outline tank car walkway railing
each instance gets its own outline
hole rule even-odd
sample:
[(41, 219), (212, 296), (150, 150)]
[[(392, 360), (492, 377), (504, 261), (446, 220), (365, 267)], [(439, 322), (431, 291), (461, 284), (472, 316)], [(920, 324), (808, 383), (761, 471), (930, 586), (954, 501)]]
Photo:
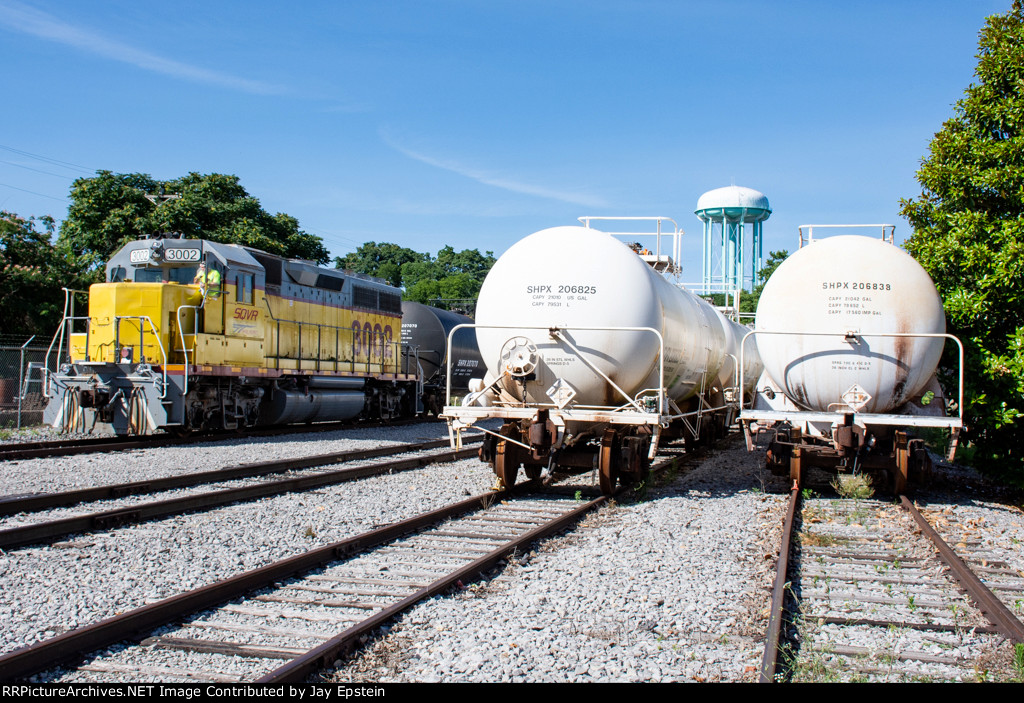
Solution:
[[(506, 407), (502, 410), (513, 413), (510, 417), (531, 417), (535, 410), (541, 408), (555, 409), (567, 415), (573, 415), (572, 419), (602, 420), (590, 416), (596, 414), (609, 416), (608, 421), (647, 424), (660, 424), (668, 419), (663, 415), (668, 411), (664, 386), (664, 339), (659, 331), (651, 327), (617, 326), (585, 326), (566, 328), (543, 326), (501, 325), (484, 325), (465, 323), (453, 327), (448, 333), (448, 344), (451, 349), (454, 334), (462, 328), (483, 329), (533, 330), (547, 332), (551, 338), (565, 344), (579, 360), (598, 375), (621, 395), (626, 403), (620, 406), (576, 405), (572, 408), (560, 407), (555, 403), (536, 403), (518, 408)], [(649, 332), (656, 336), (659, 346), (658, 360), (661, 388), (657, 389), (657, 412), (652, 412), (639, 404), (636, 399), (630, 396), (576, 347), (564, 333), (571, 331)], [(473, 410), (469, 404), (496, 384), (500, 377), (487, 387), (467, 396), (460, 410)], [(451, 357), (446, 366), (447, 381), (446, 390), (446, 407), (451, 405)], [(516, 413), (524, 410), (526, 414)]]
[(771, 335), (837, 337), (848, 340), (854, 338), (940, 338), (954, 341), (959, 349), (958, 372), (957, 417), (928, 416), (857, 412), (848, 406), (834, 412), (802, 411), (772, 411), (745, 409), (741, 412), (741, 420), (791, 421), (808, 422), (834, 422), (845, 414), (854, 414), (854, 422), (870, 425), (896, 425), (947, 428), (956, 431), (963, 426), (964, 348), (958, 337), (947, 333), (898, 333), (866, 332), (862, 333), (778, 331), (753, 330), (744, 336), (740, 359), (740, 389), (745, 388), (744, 366), (744, 353), (747, 339), (757, 335)]

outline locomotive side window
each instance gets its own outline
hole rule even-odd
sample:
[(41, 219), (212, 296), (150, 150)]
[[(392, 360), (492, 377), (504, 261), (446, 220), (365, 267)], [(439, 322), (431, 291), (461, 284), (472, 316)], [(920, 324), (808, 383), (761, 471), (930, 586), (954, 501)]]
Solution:
[(242, 273), (238, 273), (236, 277), (236, 298), (238, 303), (248, 304), (252, 304), (253, 300), (254, 278), (253, 274)]

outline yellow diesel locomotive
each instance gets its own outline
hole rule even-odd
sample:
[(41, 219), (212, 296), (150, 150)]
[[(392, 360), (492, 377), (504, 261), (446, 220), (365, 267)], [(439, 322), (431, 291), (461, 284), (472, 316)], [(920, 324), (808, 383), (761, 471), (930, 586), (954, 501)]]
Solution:
[(122, 434), (146, 434), (158, 429), (182, 432), (203, 429), (236, 429), (250, 426), (361, 418), (395, 418), (415, 415), (419, 401), (417, 358), (403, 352), (400, 341), (402, 314), (401, 291), (375, 278), (285, 258), (243, 246), (167, 236), (139, 240), (126, 245), (106, 264), (106, 281), (89, 287), (87, 316), (78, 317), (69, 309), (50, 349), (63, 363), (44, 380), (49, 402), (43, 419), (64, 431), (106, 430)]

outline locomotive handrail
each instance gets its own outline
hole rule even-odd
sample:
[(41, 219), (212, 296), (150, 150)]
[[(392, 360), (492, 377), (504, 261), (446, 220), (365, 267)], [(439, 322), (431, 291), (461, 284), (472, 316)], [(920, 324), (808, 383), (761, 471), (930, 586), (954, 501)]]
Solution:
[[(144, 321), (148, 323), (160, 352), (162, 360), (161, 366), (163, 379), (160, 391), (159, 399), (164, 400), (167, 390), (167, 371), (168, 357), (166, 352), (163, 347), (161, 339), (151, 318), (145, 314), (138, 316), (114, 316), (115, 356), (119, 345), (120, 326), (121, 320), (135, 320)], [(143, 337), (144, 333), (140, 323), (140, 362), (141, 364), (144, 349), (143, 342)]]
[[(297, 325), (299, 329), (296, 361), (300, 370), (303, 359), (301, 354), (302, 344), (302, 325), (317, 326), (317, 357), (309, 359), (316, 362), (316, 370), (320, 371), (321, 353), (322, 328), (333, 329), (336, 333), (334, 370), (338, 372), (339, 358), (339, 336), (341, 331), (347, 331), (351, 336), (350, 342), (354, 349), (355, 329), (350, 327), (277, 318), (274, 314), (267, 297), (263, 297), (269, 316), (276, 323), (275, 342), (276, 340), (275, 361), (275, 368), (280, 368), (280, 359), (286, 357), (280, 357), (280, 344), (281, 338), (280, 329), (281, 323)], [(390, 346), (394, 349), (393, 360), (394, 373), (399, 373), (401, 369), (400, 355), (401, 351), (401, 341), (394, 341), (386, 342), (382, 333), (380, 344), (367, 345), (366, 360), (366, 374), (372, 373), (373, 355), (379, 345), (381, 373), (387, 373), (384, 350), (386, 346)], [(355, 372), (357, 362), (353, 351), (353, 357), (350, 363), (353, 372)]]
[[(662, 385), (658, 390), (658, 403), (659, 413), (665, 412), (664, 363), (664, 339), (659, 331), (651, 327), (615, 326), (583, 326), (563, 327), (516, 325), (481, 325), (477, 323), (463, 323), (453, 327), (448, 334), (448, 348), (451, 349), (455, 332), (464, 328), (543, 330), (553, 337), (558, 333), (558, 338), (569, 346), (585, 364), (601, 376), (613, 387), (641, 414), (649, 414), (605, 374), (587, 359), (583, 355), (575, 346), (559, 333), (565, 330), (588, 331), (628, 331), (651, 332), (657, 337), (659, 344), (659, 377)], [(449, 354), (446, 364), (446, 406), (451, 404), (451, 354)], [(604, 406), (587, 406), (599, 408)]]
[(843, 332), (812, 332), (752, 330), (745, 335), (741, 344), (740, 370), (741, 376), (741, 391), (745, 388), (744, 379), (743, 355), (747, 338), (751, 337), (757, 334), (768, 335), (841, 337), (845, 339), (851, 336), (860, 337), (927, 338), (940, 338), (953, 340), (959, 347), (957, 415), (962, 425), (963, 418), (964, 356), (964, 346), (956, 336), (946, 333), (911, 333), (859, 332), (855, 333)]
[[(59, 340), (57, 353), (58, 357), (58, 366), (63, 352), (64, 330), (66, 324), (69, 319), (89, 319), (88, 317), (80, 318), (74, 317), (74, 295), (78, 293), (87, 295), (88, 291), (61, 287), (65, 294), (64, 310), (61, 322), (48, 348), (45, 360), (43, 390), (46, 397), (50, 398), (55, 397), (49, 394), (50, 386), (49, 360), (54, 346)], [(86, 326), (86, 354), (88, 355), (89, 326)], [(68, 314), (69, 305), (71, 309), (71, 317)], [(69, 329), (69, 337), (74, 331)], [(69, 355), (70, 353), (70, 340), (69, 342)]]
[(178, 323), (178, 329), (182, 345), (182, 350), (185, 360), (184, 387), (183, 385), (182, 397), (186, 397), (188, 390), (189, 362), (188, 351), (185, 339), (184, 326), (181, 316), (182, 309), (192, 309), (196, 312), (194, 313), (193, 332), (193, 353), (198, 329), (198, 311), (201, 306), (190, 305), (182, 305), (177, 308), (176, 315), (176, 319)]

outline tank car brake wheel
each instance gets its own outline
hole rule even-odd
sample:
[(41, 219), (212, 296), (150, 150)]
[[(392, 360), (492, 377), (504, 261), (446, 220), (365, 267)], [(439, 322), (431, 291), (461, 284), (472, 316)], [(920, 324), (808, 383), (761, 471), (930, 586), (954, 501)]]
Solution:
[(499, 440), (495, 450), (494, 471), (504, 490), (511, 489), (515, 484), (520, 464), (518, 446), (506, 440)]
[(599, 482), (602, 494), (609, 495), (613, 493), (619, 477), (619, 443), (618, 438), (614, 430), (608, 429), (604, 434), (599, 455)]

